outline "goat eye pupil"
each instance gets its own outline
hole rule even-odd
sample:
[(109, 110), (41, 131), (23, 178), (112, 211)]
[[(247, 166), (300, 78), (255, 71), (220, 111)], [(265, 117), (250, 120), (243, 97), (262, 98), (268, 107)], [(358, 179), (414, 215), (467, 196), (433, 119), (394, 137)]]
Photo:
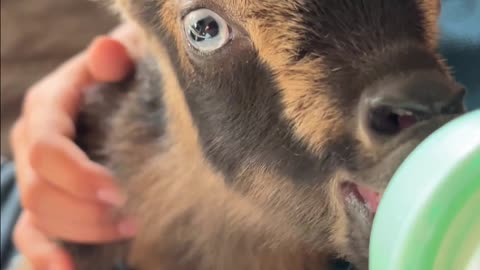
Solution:
[(219, 26), (216, 20), (210, 16), (206, 17), (206, 18), (199, 20), (192, 25), (191, 24), (190, 37), (196, 41), (204, 41), (205, 39), (209, 39), (214, 38), (218, 35), (219, 31)]

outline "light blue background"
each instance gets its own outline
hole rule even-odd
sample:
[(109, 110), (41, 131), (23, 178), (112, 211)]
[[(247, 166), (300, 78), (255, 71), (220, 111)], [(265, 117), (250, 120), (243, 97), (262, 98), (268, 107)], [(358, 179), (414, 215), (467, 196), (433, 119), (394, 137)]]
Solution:
[(447, 58), (449, 65), (453, 67), (454, 73), (458, 81), (467, 87), (467, 107), (470, 109), (480, 108), (480, 0), (442, 0), (442, 12), (440, 20), (441, 34), (441, 52)]

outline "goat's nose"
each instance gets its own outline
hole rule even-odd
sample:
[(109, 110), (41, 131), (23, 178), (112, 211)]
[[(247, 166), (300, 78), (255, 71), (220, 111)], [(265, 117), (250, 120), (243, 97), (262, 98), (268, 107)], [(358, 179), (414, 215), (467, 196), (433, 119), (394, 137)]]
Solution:
[(465, 111), (463, 103), (465, 92), (464, 88), (450, 80), (439, 72), (433, 71), (416, 72), (406, 76), (396, 76), (385, 79), (377, 83), (365, 92), (362, 99), (360, 111), (363, 119), (362, 124), (368, 125), (367, 129), (375, 135), (393, 136), (418, 122), (443, 114), (459, 114)]

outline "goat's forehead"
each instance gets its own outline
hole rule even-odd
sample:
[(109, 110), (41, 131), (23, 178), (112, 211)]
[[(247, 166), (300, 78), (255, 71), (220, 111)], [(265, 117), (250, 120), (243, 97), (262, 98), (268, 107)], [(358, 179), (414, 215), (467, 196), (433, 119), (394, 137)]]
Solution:
[(407, 23), (414, 21), (426, 30), (428, 36), (436, 31), (435, 26), (439, 11), (439, 0), (115, 0), (128, 9), (134, 8), (137, 15), (152, 17), (156, 16), (167, 17), (166, 22), (173, 27), (174, 21), (178, 21), (178, 14), (184, 14), (185, 10), (203, 7), (218, 11), (243, 25), (253, 22), (256, 26), (260, 26), (264, 29), (274, 28), (279, 31), (288, 30), (292, 27), (309, 28), (316, 30), (323, 28), (323, 32), (335, 31), (339, 28), (347, 31), (352, 28), (369, 27), (372, 32), (379, 29), (390, 29), (394, 31), (401, 31), (402, 29), (392, 29), (392, 25), (398, 26), (404, 24), (406, 28), (412, 25)]
[[(357, 15), (362, 12), (366, 14), (370, 13), (378, 16), (388, 9), (385, 7), (395, 7), (401, 9), (407, 7), (416, 6), (421, 8), (424, 13), (437, 13), (440, 7), (440, 0), (175, 0), (180, 6), (185, 5), (211, 5), (218, 6), (230, 13), (242, 17), (249, 17), (253, 15), (258, 18), (270, 18), (276, 15), (281, 18), (284, 15), (301, 17), (306, 15), (300, 11), (307, 8), (313, 8), (311, 15), (323, 15), (334, 14), (339, 15), (340, 11), (342, 16)], [(268, 10), (268, 13), (260, 14), (258, 12)]]
[(216, 8), (232, 18), (244, 24), (253, 23), (265, 29), (274, 29), (279, 31), (294, 30), (306, 28), (316, 31), (321, 29), (323, 33), (346, 31), (353, 29), (374, 31), (378, 30), (403, 32), (405, 28), (412, 31), (416, 28), (422, 28), (426, 31), (420, 34), (429, 39), (434, 40), (436, 18), (438, 17), (440, 0), (172, 0), (177, 2), (177, 7), (188, 6), (208, 7)]

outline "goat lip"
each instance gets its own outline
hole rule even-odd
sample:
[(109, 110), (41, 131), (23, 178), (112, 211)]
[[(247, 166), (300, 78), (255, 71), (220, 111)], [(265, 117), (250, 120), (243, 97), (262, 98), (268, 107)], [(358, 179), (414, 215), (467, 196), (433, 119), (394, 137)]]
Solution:
[(382, 196), (380, 193), (376, 192), (371, 189), (364, 186), (357, 185), (357, 189), (362, 198), (373, 214), (375, 214), (376, 213)]
[(341, 186), (343, 192), (345, 196), (348, 196), (353, 198), (366, 206), (371, 214), (374, 215), (376, 214), (382, 195), (378, 192), (376, 192), (372, 189), (352, 182), (344, 182)]

